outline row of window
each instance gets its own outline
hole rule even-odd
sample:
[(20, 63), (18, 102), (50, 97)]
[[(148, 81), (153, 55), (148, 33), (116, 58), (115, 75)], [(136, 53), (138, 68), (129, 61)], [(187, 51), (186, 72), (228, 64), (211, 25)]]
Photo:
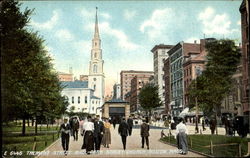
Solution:
[(184, 76), (192, 75), (191, 67), (189, 67), (189, 68), (184, 70)]
[(173, 62), (174, 61), (181, 56), (182, 56), (182, 49), (180, 49), (170, 57), (170, 61)]
[[(75, 98), (73, 95), (71, 98), (71, 103), (74, 104), (75, 102)], [(81, 103), (81, 99), (79, 95), (78, 97), (77, 102), (79, 105)], [(85, 96), (84, 101), (85, 104), (89, 103), (88, 102), (87, 98), (88, 100), (87, 96)], [(94, 102), (94, 100), (92, 100), (92, 104), (96, 104), (94, 103), (98, 104), (100, 102), (98, 101)], [(68, 96), (67, 99), (68, 101)]]
[(171, 75), (171, 80), (172, 82), (176, 80), (181, 79), (183, 74), (182, 75), (182, 71), (179, 71)]
[(172, 64), (171, 65), (171, 71), (170, 69), (171, 73), (176, 71), (180, 69), (181, 67), (182, 69), (182, 59), (179, 59), (179, 60)]

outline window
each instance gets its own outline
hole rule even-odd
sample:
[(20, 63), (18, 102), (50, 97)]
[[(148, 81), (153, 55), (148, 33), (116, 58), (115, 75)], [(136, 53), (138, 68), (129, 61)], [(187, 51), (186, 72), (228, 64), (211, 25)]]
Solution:
[(72, 104), (74, 104), (74, 96), (72, 96)]
[(95, 92), (96, 89), (96, 85), (95, 84), (93, 88)]
[(85, 103), (87, 103), (87, 96), (85, 96)]
[(97, 43), (95, 41), (95, 46), (97, 46)]
[(94, 101), (92, 101), (92, 104), (94, 104)]
[(97, 65), (94, 65), (93, 70), (94, 73), (97, 73)]
[(92, 107), (92, 111), (94, 111), (94, 107)]
[(94, 58), (97, 58), (97, 53), (95, 51), (94, 56)]
[(78, 96), (78, 104), (80, 104), (80, 96)]

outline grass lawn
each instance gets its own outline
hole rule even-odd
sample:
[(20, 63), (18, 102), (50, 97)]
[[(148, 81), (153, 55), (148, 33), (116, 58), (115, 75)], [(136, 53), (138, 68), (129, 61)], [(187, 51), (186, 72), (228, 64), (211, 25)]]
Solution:
[[(48, 131), (46, 126), (42, 126), (40, 132), (40, 128), (38, 125), (38, 133), (37, 135), (33, 134), (35, 133), (35, 127), (26, 127), (26, 135), (24, 136), (21, 135), (22, 127), (23, 126), (19, 126), (12, 124), (11, 125), (2, 127), (3, 132), (2, 135), (2, 143), (3, 143), (2, 147), (2, 151), (3, 153), (7, 151), (7, 157), (14, 157), (9, 155), (11, 151), (15, 151), (19, 152), (22, 151), (22, 155), (16, 157), (31, 158), (35, 156), (26, 155), (26, 151), (33, 151), (34, 140), (36, 140), (36, 151), (41, 151), (43, 150), (52, 143), (57, 140), (59, 136), (57, 132), (59, 128), (55, 126), (49, 126)], [(46, 133), (47, 130), (47, 135)], [(54, 136), (54, 141), (53, 139)], [(46, 141), (47, 143), (44, 142)]]
[[(188, 145), (190, 149), (203, 153), (214, 156), (219, 157), (238, 157), (239, 155), (239, 143), (241, 146), (241, 156), (243, 156), (246, 154), (247, 154), (248, 143), (250, 140), (250, 138), (233, 137), (229, 136), (219, 135), (188, 135)], [(169, 137), (171, 138), (167, 137), (161, 138), (162, 141), (177, 145), (176, 144), (176, 138), (175, 140), (173, 136)], [(233, 145), (217, 146), (215, 145), (222, 144), (229, 144), (231, 143), (236, 143), (236, 145)], [(210, 146), (212, 140), (212, 144), (216, 146), (213, 147), (213, 154), (211, 154), (211, 150)]]

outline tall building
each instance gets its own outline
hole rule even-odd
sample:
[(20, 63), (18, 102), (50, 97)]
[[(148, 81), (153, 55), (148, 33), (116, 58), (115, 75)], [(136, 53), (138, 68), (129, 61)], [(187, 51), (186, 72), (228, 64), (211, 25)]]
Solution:
[(165, 112), (166, 114), (170, 114), (171, 109), (170, 104), (170, 97), (171, 93), (170, 88), (171, 90), (170, 77), (170, 63), (169, 58), (165, 58), (167, 59), (164, 59), (164, 65), (163, 69), (164, 73), (165, 87), (164, 93), (165, 99)]
[(184, 109), (184, 90), (183, 81), (184, 77), (183, 64), (184, 57), (189, 55), (192, 51), (193, 54), (200, 52), (200, 45), (195, 43), (195, 44), (180, 42), (178, 44), (173, 47), (168, 51), (169, 58), (170, 64), (169, 62), (170, 68), (170, 82), (171, 86), (170, 93), (171, 91), (170, 99), (170, 103), (172, 116), (178, 116), (180, 112)]
[(140, 110), (139, 95), (140, 92), (142, 87), (148, 83), (149, 83), (150, 77), (154, 76), (152, 75), (154, 74), (149, 74), (145, 75), (145, 74), (143, 75), (138, 75), (134, 77), (131, 81), (131, 91), (130, 95), (131, 93), (130, 100), (130, 109), (131, 113), (135, 113), (139, 111), (137, 110)]
[[(127, 99), (127, 100), (125, 99), (125, 95), (128, 93), (130, 93), (131, 87), (131, 81), (135, 76), (140, 75), (146, 75), (151, 74), (152, 76), (153, 72), (151, 71), (143, 71), (127, 70), (128, 71), (124, 70), (122, 71), (121, 71), (120, 75), (121, 83), (120, 81), (121, 85), (121, 95), (122, 99), (123, 99), (127, 101), (129, 100)], [(129, 96), (128, 94), (127, 98), (128, 96)]]
[[(200, 74), (204, 70), (205, 66), (207, 52), (205, 50), (205, 42), (208, 40), (212, 40), (209, 38), (207, 39), (201, 39), (200, 42), (200, 50), (197, 49), (196, 51), (190, 50), (192, 51), (188, 52), (187, 56), (184, 56), (183, 66), (183, 70), (184, 76), (183, 74), (184, 90), (184, 104), (186, 108), (189, 105), (188, 88), (192, 81), (196, 79), (197, 75), (201, 75)], [(196, 73), (200, 73), (198, 74)]]
[(113, 89), (113, 98), (116, 99), (121, 99), (121, 85), (119, 84), (114, 84)]
[(68, 98), (69, 106), (67, 110), (74, 109), (74, 112), (85, 112), (87, 113), (101, 115), (101, 106), (103, 105), (104, 101), (104, 80), (103, 65), (104, 61), (102, 59), (101, 41), (99, 33), (98, 25), (97, 8), (96, 9), (96, 10), (94, 36), (92, 40), (91, 59), (89, 65), (89, 75), (81, 75), (80, 77), (80, 81), (74, 80), (76, 81), (70, 80), (72, 81), (62, 81), (64, 88), (62, 91), (62, 95), (66, 96)]
[[(154, 83), (158, 85), (159, 89), (159, 96), (164, 105), (165, 103), (165, 98), (164, 93), (165, 89), (164, 74), (163, 68), (164, 66), (163, 60), (169, 57), (167, 52), (174, 46), (170, 45), (166, 45), (162, 44), (159, 45), (155, 45), (151, 51), (153, 54), (154, 73)], [(158, 113), (160, 113), (164, 112), (165, 106), (161, 106), (163, 107), (157, 108)]]
[(98, 24), (97, 9), (96, 7), (96, 12), (95, 29), (94, 36), (92, 40), (91, 59), (89, 65), (88, 88), (94, 89), (94, 95), (100, 98), (101, 100), (101, 106), (104, 102), (104, 88), (105, 90), (104, 83), (104, 74), (103, 69), (104, 61), (102, 60), (102, 56), (101, 41), (99, 33)]
[(241, 14), (241, 22), (242, 40), (242, 70), (243, 84), (243, 91), (242, 96), (243, 96), (242, 100), (243, 112), (245, 115), (250, 115), (250, 76), (249, 78), (250, 72), (250, 61), (249, 42), (249, 0), (243, 0), (243, 1), (239, 9)]

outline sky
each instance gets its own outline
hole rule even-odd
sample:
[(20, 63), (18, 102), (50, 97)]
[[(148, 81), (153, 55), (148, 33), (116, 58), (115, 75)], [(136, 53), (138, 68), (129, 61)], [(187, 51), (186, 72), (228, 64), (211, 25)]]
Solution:
[(45, 40), (44, 45), (52, 58), (54, 67), (57, 71), (64, 72), (69, 72), (69, 67), (72, 67), (74, 76), (79, 79), (79, 75), (83, 74), (88, 75), (91, 47), (91, 42), (94, 34), (95, 8), (98, 7), (98, 11), (99, 31), (102, 42), (102, 50), (104, 63), (105, 83), (105, 90), (106, 95), (111, 93), (113, 84), (120, 82), (120, 72), (123, 70), (138, 70), (153, 71), (153, 56), (151, 49), (156, 45), (160, 44), (175, 45), (181, 41), (192, 43), (196, 40), (213, 37), (218, 39), (225, 38), (234, 39), (237, 43), (241, 43), (241, 31), (239, 7), (242, 1), (238, 0), (208, 1), (197, 0), (175, 1), (171, 0), (145, 1), (134, 1), (130, 0), (122, 1), (56, 1), (22, 1), (21, 8), (22, 12), (25, 8), (34, 9), (27, 27), (33, 31), (38, 31), (39, 35)]

